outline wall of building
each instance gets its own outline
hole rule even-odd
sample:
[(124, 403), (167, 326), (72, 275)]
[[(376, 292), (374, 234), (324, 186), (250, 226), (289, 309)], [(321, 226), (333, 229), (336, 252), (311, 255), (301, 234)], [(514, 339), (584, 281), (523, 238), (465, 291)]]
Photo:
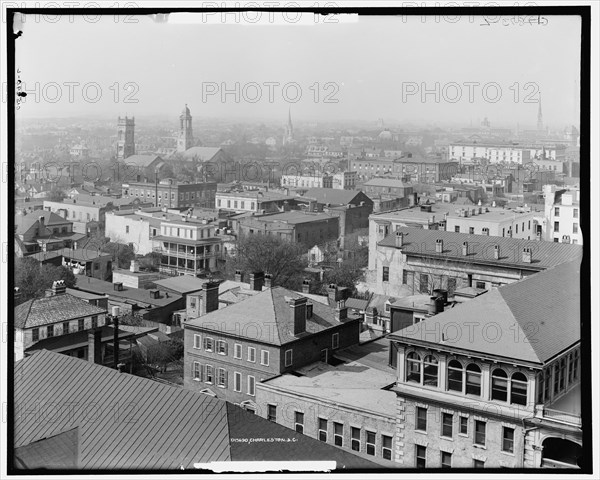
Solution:
[(152, 229), (149, 221), (138, 220), (126, 215), (107, 214), (105, 222), (105, 234), (113, 242), (129, 244), (133, 243), (136, 253), (141, 255), (145, 255), (153, 251)]

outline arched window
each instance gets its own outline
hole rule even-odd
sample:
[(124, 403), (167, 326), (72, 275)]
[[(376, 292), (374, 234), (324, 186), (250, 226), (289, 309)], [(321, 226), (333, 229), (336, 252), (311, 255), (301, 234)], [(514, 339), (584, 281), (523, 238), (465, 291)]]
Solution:
[(406, 364), (406, 380), (410, 382), (414, 382), (421, 383), (421, 358), (416, 352), (412, 352), (407, 355)]
[(438, 361), (433, 355), (429, 355), (424, 358), (423, 381), (424, 385), (436, 386), (437, 388), (438, 382)]
[(475, 364), (469, 364), (466, 369), (467, 370), (466, 379), (466, 393), (469, 394), (479, 396), (481, 395), (481, 370), (479, 366)]
[(461, 364), (456, 360), (451, 360), (448, 365), (448, 390), (450, 390), (462, 392), (463, 378), (463, 368)]
[(527, 405), (527, 389), (528, 383), (527, 378), (522, 372), (517, 372), (512, 375), (511, 380), (511, 404)]
[(492, 373), (492, 400), (508, 401), (508, 377), (505, 371), (501, 369), (495, 369)]

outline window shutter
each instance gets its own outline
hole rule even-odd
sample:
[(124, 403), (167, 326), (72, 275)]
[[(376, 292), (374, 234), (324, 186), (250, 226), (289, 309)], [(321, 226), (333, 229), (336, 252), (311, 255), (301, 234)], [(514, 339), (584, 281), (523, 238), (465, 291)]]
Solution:
[(225, 388), (228, 388), (228, 374), (227, 370), (224, 370), (224, 384)]
[(203, 347), (206, 351), (207, 349), (207, 342), (208, 338), (206, 336), (203, 340)]
[(228, 343), (225, 341), (223, 341), (224, 345), (224, 354), (227, 355), (228, 355)]

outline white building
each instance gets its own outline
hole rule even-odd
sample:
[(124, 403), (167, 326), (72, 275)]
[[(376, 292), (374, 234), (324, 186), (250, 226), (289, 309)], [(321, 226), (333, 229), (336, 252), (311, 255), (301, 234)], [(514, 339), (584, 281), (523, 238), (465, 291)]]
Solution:
[(542, 223), (542, 236), (545, 240), (564, 243), (583, 244), (583, 239), (580, 221), (580, 191), (578, 187), (570, 190), (557, 190), (556, 185), (544, 185), (545, 211), (545, 217)]

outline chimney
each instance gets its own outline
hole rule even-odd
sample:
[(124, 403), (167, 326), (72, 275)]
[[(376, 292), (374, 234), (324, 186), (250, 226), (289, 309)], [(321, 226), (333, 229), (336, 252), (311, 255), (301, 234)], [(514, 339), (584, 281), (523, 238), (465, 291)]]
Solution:
[(467, 256), (468, 254), (468, 242), (464, 241), (462, 245), (462, 254), (463, 256)]
[(42, 227), (45, 225), (45, 217), (43, 216), (39, 216), (39, 222)]
[(310, 293), (310, 281), (309, 279), (305, 279), (303, 280), (302, 289), (302, 293)]
[(307, 303), (306, 314), (306, 318), (308, 319), (312, 318), (313, 314), (313, 303)]
[(307, 302), (306, 297), (296, 298), (297, 299), (292, 298), (289, 302), (289, 304), (292, 310), (292, 316), (294, 324), (294, 335), (297, 335), (306, 331)]
[(52, 285), (51, 289), (47, 290), (46, 292), (46, 296), (54, 296), (64, 294), (66, 291), (66, 286), (64, 280), (55, 280)]
[(130, 272), (137, 273), (135, 272), (139, 272), (139, 262), (138, 262), (135, 260), (131, 260), (130, 268)]
[(15, 304), (17, 304), (21, 296), (20, 288), (18, 287), (14, 287), (14, 298)]
[(121, 282), (114, 282), (113, 287), (115, 291), (123, 291), (123, 283)]
[(333, 306), (337, 304), (337, 302), (343, 298), (342, 291), (336, 287), (338, 286), (337, 285), (332, 283), (333, 284), (329, 284), (328, 288), (327, 288), (329, 304), (331, 306)]
[(253, 290), (258, 291), (262, 291), (262, 289), (264, 282), (264, 272), (260, 271), (258, 271), (250, 274), (250, 280), (249, 278), (250, 288)]
[(201, 292), (201, 309), (200, 314), (203, 315), (209, 313), (213, 311), (218, 310), (219, 304), (219, 283), (209, 281), (203, 285)]
[(401, 248), (403, 245), (403, 233), (399, 231), (395, 232), (395, 243), (396, 247)]
[(494, 258), (495, 260), (499, 260), (500, 256), (500, 249), (499, 245), (494, 245)]
[(431, 302), (428, 306), (428, 313), (431, 315), (435, 315), (444, 312), (444, 304), (445, 304), (443, 296), (433, 296), (431, 297), (430, 298)]
[(243, 280), (243, 272), (240, 270), (236, 270), (235, 273), (235, 281), (238, 282), (242, 282)]
[(102, 330), (101, 326), (96, 328), (88, 331), (88, 361), (94, 363), (98, 364), (102, 364), (102, 355), (101, 340)]
[(73, 249), (76, 250), (77, 250), (78, 246), (78, 242), (76, 241), (74, 241), (73, 244)]
[(264, 275), (264, 286), (267, 288), (271, 288), (272, 286), (272, 275), (267, 273), (267, 274)]
[(524, 263), (530, 263), (532, 262), (531, 249), (527, 247), (526, 247), (523, 249), (522, 260)]
[(334, 317), (335, 315), (335, 320), (340, 321), (345, 320), (347, 317), (347, 313), (348, 309), (345, 305), (345, 299), (341, 298), (336, 304), (335, 311)]
[(436, 253), (441, 254), (443, 253), (443, 241), (442, 239), (438, 239), (436, 240), (435, 249)]

